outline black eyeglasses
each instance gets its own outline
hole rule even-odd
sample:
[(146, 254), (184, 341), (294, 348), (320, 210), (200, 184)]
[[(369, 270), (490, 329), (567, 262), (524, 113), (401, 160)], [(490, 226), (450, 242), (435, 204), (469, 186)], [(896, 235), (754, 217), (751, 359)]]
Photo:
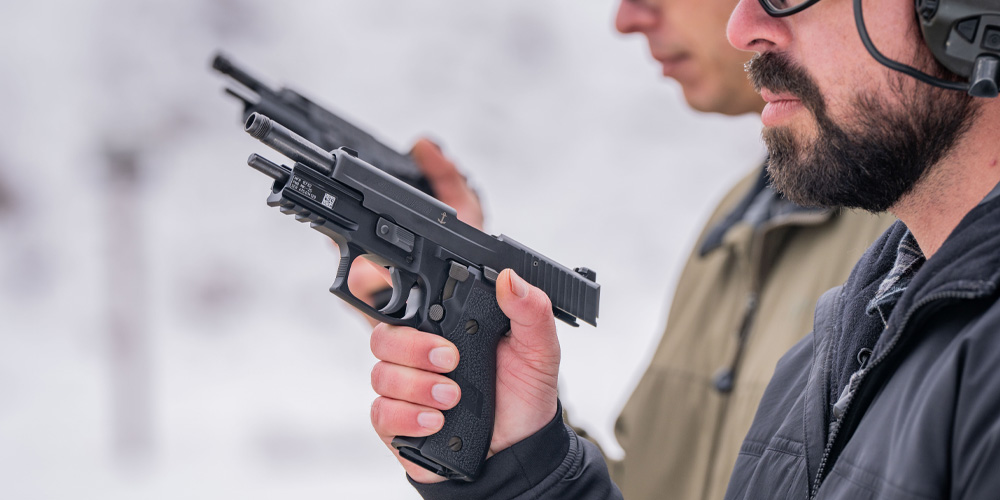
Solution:
[(766, 12), (772, 17), (783, 17), (792, 15), (802, 11), (818, 2), (820, 0), (759, 0), (759, 2)]

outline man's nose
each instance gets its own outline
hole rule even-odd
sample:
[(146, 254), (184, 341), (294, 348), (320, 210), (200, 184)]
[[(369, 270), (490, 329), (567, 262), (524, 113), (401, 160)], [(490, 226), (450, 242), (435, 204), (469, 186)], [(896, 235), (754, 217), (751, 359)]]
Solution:
[(758, 53), (780, 49), (787, 46), (790, 39), (790, 32), (784, 18), (773, 18), (766, 13), (758, 0), (740, 0), (730, 17), (727, 27), (727, 37), (732, 46), (740, 50), (750, 51)]
[(644, 32), (652, 28), (657, 22), (657, 15), (653, 7), (647, 5), (638, 0), (621, 0), (617, 12), (615, 22), (615, 26), (618, 31), (624, 34), (640, 32)]

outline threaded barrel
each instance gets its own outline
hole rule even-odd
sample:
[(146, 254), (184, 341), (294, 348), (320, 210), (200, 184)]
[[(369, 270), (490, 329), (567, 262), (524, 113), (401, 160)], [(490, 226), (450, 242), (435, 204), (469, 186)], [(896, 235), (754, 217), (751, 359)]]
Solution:
[(272, 121), (267, 116), (256, 113), (252, 113), (247, 119), (245, 126), (245, 130), (253, 137), (259, 140), (263, 140), (271, 130)]

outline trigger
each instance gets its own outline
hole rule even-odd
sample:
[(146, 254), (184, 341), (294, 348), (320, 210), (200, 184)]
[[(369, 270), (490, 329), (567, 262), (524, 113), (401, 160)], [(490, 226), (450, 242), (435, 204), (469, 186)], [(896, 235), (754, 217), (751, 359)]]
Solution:
[(412, 287), (416, 284), (417, 278), (409, 273), (405, 273), (394, 267), (390, 267), (390, 272), (392, 284), (392, 296), (388, 304), (379, 311), (386, 315), (393, 315), (404, 309)]

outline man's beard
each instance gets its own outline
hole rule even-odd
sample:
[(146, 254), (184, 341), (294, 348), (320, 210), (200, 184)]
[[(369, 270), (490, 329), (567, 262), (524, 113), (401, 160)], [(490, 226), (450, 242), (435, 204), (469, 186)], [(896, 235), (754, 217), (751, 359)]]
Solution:
[[(794, 202), (806, 206), (859, 208), (873, 212), (886, 211), (911, 190), (949, 151), (969, 127), (978, 109), (972, 98), (961, 92), (942, 89), (911, 80), (906, 86), (901, 73), (894, 88), (900, 95), (900, 103), (892, 104), (872, 94), (860, 94), (853, 98), (850, 129), (833, 122), (826, 110), (826, 104), (816, 84), (804, 69), (791, 63), (783, 54), (766, 53), (753, 57), (748, 66), (749, 79), (758, 91), (765, 88), (778, 93), (792, 93), (816, 119), (818, 136), (808, 143), (788, 127), (769, 127), (764, 129), (763, 137), (769, 152), (768, 172), (776, 189)], [(940, 67), (938, 74), (947, 71)]]

